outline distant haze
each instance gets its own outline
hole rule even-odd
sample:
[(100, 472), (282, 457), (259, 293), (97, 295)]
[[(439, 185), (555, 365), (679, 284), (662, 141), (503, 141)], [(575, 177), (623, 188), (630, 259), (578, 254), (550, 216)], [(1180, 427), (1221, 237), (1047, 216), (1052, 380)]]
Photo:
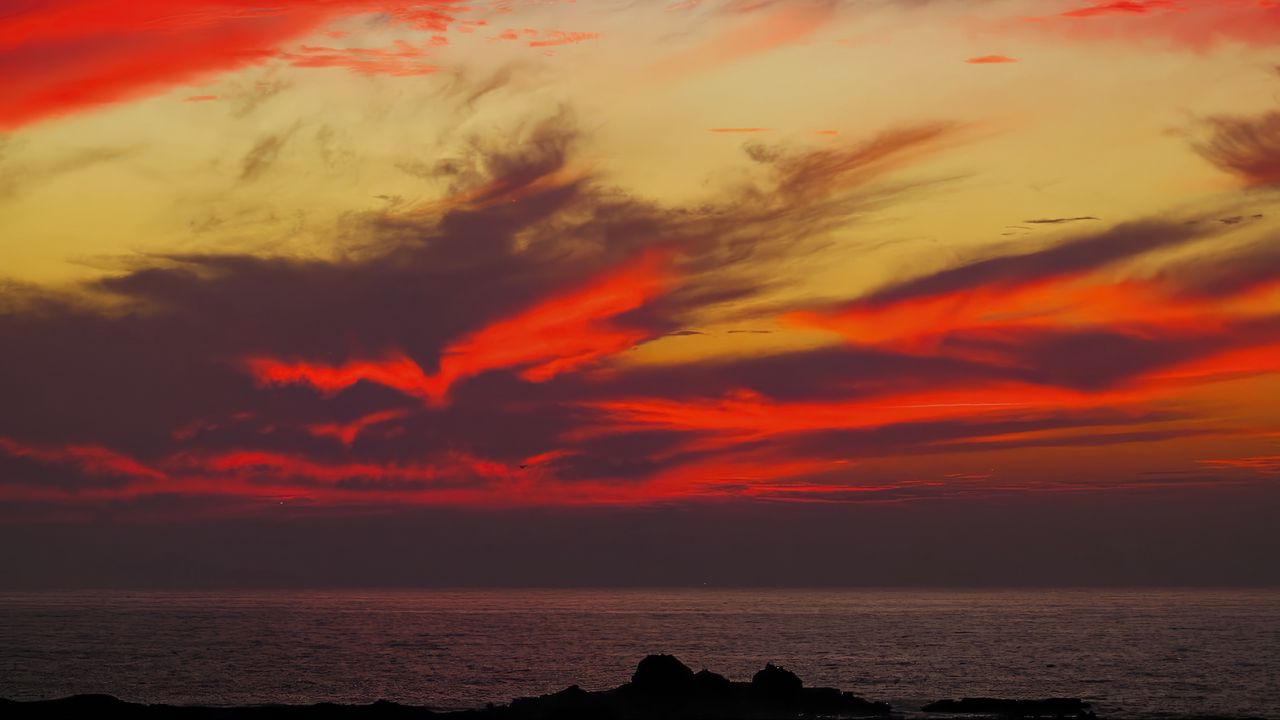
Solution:
[(0, 531), (0, 588), (166, 587), (699, 586), (875, 586), (1280, 585), (1280, 491), (1252, 488), (1235, 491), (1186, 490), (1156, 495), (1040, 495), (955, 503), (925, 502), (895, 505), (734, 505), (633, 509), (566, 509), (487, 511), (433, 509), (360, 516), (307, 515), (175, 522), (138, 521), (106, 517), (62, 524), (7, 522)]

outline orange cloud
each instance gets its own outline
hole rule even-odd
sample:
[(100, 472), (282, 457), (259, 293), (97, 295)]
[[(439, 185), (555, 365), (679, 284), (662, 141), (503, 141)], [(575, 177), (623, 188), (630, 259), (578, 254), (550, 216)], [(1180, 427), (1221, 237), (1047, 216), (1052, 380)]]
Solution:
[(1002, 55), (989, 55), (969, 58), (965, 62), (969, 64), (994, 64), (1017, 63), (1018, 59)]
[(600, 33), (590, 32), (547, 31), (544, 38), (528, 42), (528, 47), (547, 47), (574, 44), (591, 40), (595, 40), (600, 37)]

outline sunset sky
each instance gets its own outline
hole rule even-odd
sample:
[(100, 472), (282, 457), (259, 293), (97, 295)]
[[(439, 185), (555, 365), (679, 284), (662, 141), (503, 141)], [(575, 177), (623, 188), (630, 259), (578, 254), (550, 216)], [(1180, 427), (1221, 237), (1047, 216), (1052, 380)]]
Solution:
[(7, 525), (117, 515), (195, 519), (528, 509), (698, 508), (747, 502), (763, 514), (811, 503), (855, 512), (1017, 497), (1019, 503), (1122, 502), (1136, 514), (1189, 490), (1211, 511), (1215, 496), (1247, 490), (1275, 500), (1280, 465), (1280, 3), (1273, 0), (269, 0), (10, 0), (0, 12), (0, 506)]

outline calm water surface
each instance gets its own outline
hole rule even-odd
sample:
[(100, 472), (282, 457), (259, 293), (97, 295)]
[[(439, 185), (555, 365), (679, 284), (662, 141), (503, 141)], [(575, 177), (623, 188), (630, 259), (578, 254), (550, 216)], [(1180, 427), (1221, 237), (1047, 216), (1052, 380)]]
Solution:
[(0, 697), (35, 699), (103, 691), (131, 701), (206, 704), (369, 702), (379, 698), (443, 708), (470, 707), (558, 690), (575, 681), (590, 690), (624, 683), (642, 655), (672, 652), (696, 669), (706, 667), (743, 681), (768, 660), (788, 666), (809, 684), (836, 686), (908, 710), (938, 698), (980, 695), (1007, 697), (1081, 696), (1092, 701), (1110, 718), (1189, 713), (1280, 718), (1280, 591), (1032, 591), (804, 590), (465, 591), (0, 594)]

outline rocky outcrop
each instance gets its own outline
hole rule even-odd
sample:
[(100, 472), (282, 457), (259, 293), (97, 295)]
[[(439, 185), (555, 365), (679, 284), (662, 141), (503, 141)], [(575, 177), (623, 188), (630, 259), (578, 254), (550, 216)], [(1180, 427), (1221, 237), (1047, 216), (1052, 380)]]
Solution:
[(787, 701), (799, 697), (803, 689), (803, 683), (795, 673), (768, 663), (765, 668), (755, 673), (751, 681), (752, 689), (762, 696), (778, 701)]
[[(84, 695), (43, 702), (0, 701), (0, 715), (8, 720), (79, 718), (142, 718), (148, 720), (531, 720), (795, 720), (818, 717), (827, 718), (883, 717), (891, 714), (889, 704), (869, 701), (834, 688), (806, 688), (795, 673), (769, 663), (748, 682), (735, 682), (708, 670), (694, 671), (672, 655), (652, 655), (642, 659), (628, 683), (613, 689), (591, 692), (574, 685), (556, 693), (514, 700), (508, 705), (459, 712), (440, 712), (383, 701), (367, 705), (320, 704), (307, 706), (193, 707), (133, 704), (105, 695)], [(1090, 705), (1078, 699), (1014, 700), (969, 698), (935, 702), (923, 708), (924, 712), (1008, 718), (1094, 718)]]
[(821, 715), (831, 717), (864, 717), (889, 715), (890, 705), (865, 700), (833, 688), (806, 688), (794, 673), (770, 664), (756, 674), (750, 683), (735, 682), (707, 670), (695, 672), (672, 655), (652, 655), (642, 660), (629, 683), (609, 691), (587, 692), (575, 687), (551, 695), (515, 700), (508, 709), (497, 708), (495, 718), (502, 720), (586, 720), (590, 719), (637, 720), (660, 718), (671, 720), (783, 720)]
[(672, 655), (651, 655), (642, 659), (632, 677), (630, 685), (640, 691), (656, 694), (678, 694), (690, 692), (694, 685), (695, 673), (687, 666)]
[(611, 690), (589, 692), (576, 685), (548, 695), (517, 699), (505, 706), (492, 706), (479, 710), (443, 713), (382, 701), (369, 705), (260, 706), (233, 708), (183, 707), (131, 704), (104, 695), (78, 696), (53, 701), (24, 703), (0, 701), (0, 713), (9, 718), (99, 717), (192, 720), (265, 720), (285, 717), (300, 720), (427, 720), (728, 720), (795, 720), (817, 716), (849, 718), (889, 715), (890, 705), (869, 701), (833, 688), (806, 688), (794, 672), (769, 664), (748, 682), (735, 682), (705, 669), (696, 673), (673, 655), (652, 655), (641, 660), (630, 682)]

